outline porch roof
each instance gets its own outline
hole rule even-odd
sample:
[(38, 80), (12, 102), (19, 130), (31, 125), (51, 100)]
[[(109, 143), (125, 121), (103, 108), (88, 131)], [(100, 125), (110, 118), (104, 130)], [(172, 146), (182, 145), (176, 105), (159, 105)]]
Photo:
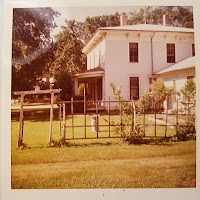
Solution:
[(94, 68), (89, 70), (82, 71), (84, 72), (74, 74), (73, 77), (76, 78), (80, 79), (81, 78), (86, 78), (95, 77), (104, 76), (104, 72), (105, 73), (103, 68), (99, 67), (96, 67), (98, 68)]
[(155, 74), (158, 75), (170, 72), (181, 70), (192, 68), (196, 67), (195, 66), (195, 57), (193, 56), (194, 57), (190, 57), (175, 64)]

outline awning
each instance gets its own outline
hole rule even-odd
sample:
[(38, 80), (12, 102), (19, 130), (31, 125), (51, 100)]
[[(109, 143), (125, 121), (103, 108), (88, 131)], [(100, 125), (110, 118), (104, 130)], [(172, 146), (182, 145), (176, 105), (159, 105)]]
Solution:
[(84, 78), (97, 77), (104, 76), (105, 71), (104, 70), (103, 68), (98, 67), (93, 69), (82, 71), (84, 72), (74, 74), (73, 77), (74, 78), (79, 78), (77, 79)]

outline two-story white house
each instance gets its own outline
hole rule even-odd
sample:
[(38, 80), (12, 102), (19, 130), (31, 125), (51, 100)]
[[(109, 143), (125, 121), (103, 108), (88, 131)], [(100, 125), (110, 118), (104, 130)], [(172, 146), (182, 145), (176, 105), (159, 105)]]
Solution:
[[(179, 79), (187, 79), (187, 76), (191, 78), (195, 76), (194, 63), (194, 58), (190, 58), (190, 57), (194, 56), (194, 29), (169, 26), (169, 15), (163, 15), (163, 25), (152, 25), (148, 24), (132, 25), (127, 25), (127, 16), (122, 13), (120, 20), (121, 25), (118, 27), (107, 27), (97, 29), (93, 36), (83, 48), (82, 51), (87, 57), (87, 70), (81, 73), (74, 75), (75, 94), (78, 94), (78, 85), (81, 83), (85, 83), (87, 87), (88, 100), (108, 100), (109, 96), (111, 100), (114, 100), (113, 92), (110, 83), (114, 83), (116, 86), (121, 88), (121, 94), (128, 100), (138, 100), (140, 95), (150, 88), (152, 83), (152, 79), (160, 76), (166, 81), (167, 85), (175, 87), (176, 81)], [(186, 61), (189, 57), (189, 62)], [(181, 63), (184, 63), (183, 68)]]

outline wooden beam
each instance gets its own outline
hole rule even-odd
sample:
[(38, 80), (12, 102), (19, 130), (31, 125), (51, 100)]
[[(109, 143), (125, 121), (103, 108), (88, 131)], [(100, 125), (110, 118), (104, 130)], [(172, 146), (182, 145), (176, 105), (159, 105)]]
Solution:
[(53, 121), (53, 110), (54, 96), (54, 92), (51, 92), (51, 101), (50, 116), (50, 128), (49, 141), (50, 145), (52, 141), (52, 135)]
[(23, 95), (30, 94), (42, 94), (53, 93), (51, 92), (56, 93), (61, 93), (59, 92), (63, 90), (61, 89), (50, 89), (46, 90), (42, 90), (34, 91), (35, 90), (29, 91), (19, 91), (13, 92), (14, 95), (18, 95), (25, 94)]
[(21, 97), (21, 101), (20, 99), (21, 103), (20, 114), (20, 119), (19, 132), (19, 136), (18, 140), (17, 147), (18, 148), (23, 145), (23, 107), (24, 99), (24, 95), (22, 92)]

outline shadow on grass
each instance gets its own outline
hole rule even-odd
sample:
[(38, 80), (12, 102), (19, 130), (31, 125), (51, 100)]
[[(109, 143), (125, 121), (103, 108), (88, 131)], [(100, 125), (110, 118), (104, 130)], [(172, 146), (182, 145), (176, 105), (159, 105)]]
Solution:
[[(24, 120), (28, 120), (33, 122), (46, 121), (50, 121), (50, 109), (48, 108), (44, 108), (42, 109), (26, 109), (23, 111), (24, 119)], [(11, 113), (11, 117), (12, 121), (19, 121), (20, 113), (20, 111), (18, 110), (12, 110)], [(59, 120), (59, 110), (58, 108), (54, 108), (54, 120)]]

